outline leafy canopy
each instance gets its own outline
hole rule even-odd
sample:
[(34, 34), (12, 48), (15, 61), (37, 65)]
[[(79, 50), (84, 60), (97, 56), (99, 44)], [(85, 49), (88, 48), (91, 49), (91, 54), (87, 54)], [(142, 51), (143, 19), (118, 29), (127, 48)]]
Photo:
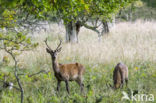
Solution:
[(18, 17), (19, 12), (17, 8), (20, 3), (21, 5), (21, 2), (17, 3), (19, 2), (17, 0), (13, 0), (10, 2), (9, 2), (10, 0), (1, 0), (0, 3), (0, 13), (1, 11), (0, 16), (0, 49), (4, 49), (10, 52), (15, 51), (20, 51), (27, 50), (33, 47), (35, 47), (39, 44), (35, 43), (33, 43), (31, 42), (31, 38), (27, 36), (27, 32), (20, 28)]

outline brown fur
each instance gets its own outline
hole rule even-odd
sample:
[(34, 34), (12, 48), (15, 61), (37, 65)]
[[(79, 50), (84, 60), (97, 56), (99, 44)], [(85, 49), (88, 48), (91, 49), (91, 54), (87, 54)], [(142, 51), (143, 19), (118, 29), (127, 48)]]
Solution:
[(66, 87), (68, 94), (69, 92), (68, 80), (69, 81), (75, 81), (80, 85), (81, 89), (81, 91), (83, 91), (83, 87), (84, 87), (82, 75), (83, 75), (85, 69), (83, 65), (79, 63), (67, 64), (63, 64), (57, 63), (57, 53), (61, 51), (61, 46), (60, 48), (61, 42), (60, 43), (58, 47), (57, 46), (56, 50), (53, 50), (48, 46), (46, 40), (45, 42), (47, 46), (46, 51), (47, 49), (47, 54), (48, 52), (51, 56), (52, 61), (52, 65), (55, 76), (56, 77), (58, 82), (57, 86), (57, 90), (58, 92), (60, 88), (60, 84), (62, 80), (63, 81), (66, 83)]
[(78, 79), (81, 78), (82, 74), (84, 73), (84, 69), (83, 65), (79, 64), (80, 63), (77, 63), (73, 64), (64, 64), (60, 65), (59, 64), (60, 72), (63, 78), (60, 79), (65, 80), (63, 79), (68, 80), (73, 81)]
[(125, 64), (121, 63), (118, 63), (115, 68), (113, 74), (114, 88), (117, 89), (121, 87), (123, 87), (124, 83), (125, 81), (126, 83), (126, 87), (128, 83), (128, 68)]

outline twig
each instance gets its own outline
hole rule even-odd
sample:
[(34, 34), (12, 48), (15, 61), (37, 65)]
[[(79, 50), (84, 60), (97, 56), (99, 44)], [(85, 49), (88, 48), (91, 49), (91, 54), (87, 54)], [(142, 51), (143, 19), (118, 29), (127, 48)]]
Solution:
[(31, 74), (30, 75), (26, 74), (18, 74), (18, 76), (25, 75), (29, 75), (27, 76), (30, 77), (43, 73), (47, 74), (51, 71), (40, 70), (39, 72)]
[(16, 44), (20, 44), (24, 46), (27, 46), (23, 43), (21, 42), (23, 41), (19, 42), (9, 39), (5, 38), (0, 38), (0, 40), (4, 40), (12, 42)]
[(47, 74), (49, 71), (42, 70), (38, 72), (27, 76), (31, 77), (37, 75), (41, 73), (43, 73)]

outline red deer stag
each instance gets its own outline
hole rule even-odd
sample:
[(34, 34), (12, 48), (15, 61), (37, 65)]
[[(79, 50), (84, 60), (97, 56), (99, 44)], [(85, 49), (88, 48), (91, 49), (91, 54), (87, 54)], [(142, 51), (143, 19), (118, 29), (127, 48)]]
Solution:
[(78, 63), (70, 64), (59, 64), (57, 61), (57, 55), (61, 50), (62, 47), (61, 46), (62, 41), (60, 39), (60, 42), (56, 49), (54, 50), (53, 50), (49, 47), (47, 43), (47, 39), (46, 38), (45, 43), (47, 47), (46, 49), (47, 53), (49, 53), (51, 56), (52, 61), (52, 65), (55, 77), (56, 77), (57, 81), (57, 91), (61, 90), (60, 89), (60, 85), (61, 81), (64, 81), (66, 84), (66, 89), (69, 95), (70, 91), (69, 90), (69, 84), (68, 86), (69, 81), (75, 81), (80, 85), (81, 91), (82, 93), (84, 86), (84, 85), (82, 81), (82, 77), (85, 69), (83, 65)]
[(128, 83), (128, 68), (125, 64), (121, 63), (118, 63), (115, 68), (113, 74), (114, 88), (117, 89), (121, 87), (123, 87), (124, 83), (125, 81), (126, 83), (126, 87)]

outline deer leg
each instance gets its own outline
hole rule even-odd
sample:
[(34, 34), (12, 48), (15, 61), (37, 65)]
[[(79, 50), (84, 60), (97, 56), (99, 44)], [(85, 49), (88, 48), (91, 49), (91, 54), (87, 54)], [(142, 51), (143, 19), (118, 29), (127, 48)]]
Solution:
[(128, 85), (128, 78), (125, 79), (126, 84), (126, 88)]
[(85, 84), (81, 83), (81, 92), (85, 91), (84, 90), (84, 85)]
[(79, 80), (75, 81), (79, 84), (81, 92), (82, 94), (84, 87), (84, 85), (81, 79), (77, 79)]
[(124, 82), (124, 78), (123, 73), (120, 69), (119, 73), (120, 71), (121, 79), (121, 83), (120, 87), (123, 88)]
[(68, 81), (65, 81), (66, 85), (66, 89), (68, 93), (69, 94), (70, 94)]
[(57, 85), (57, 90), (59, 93), (60, 89), (60, 85), (61, 81), (58, 80)]

